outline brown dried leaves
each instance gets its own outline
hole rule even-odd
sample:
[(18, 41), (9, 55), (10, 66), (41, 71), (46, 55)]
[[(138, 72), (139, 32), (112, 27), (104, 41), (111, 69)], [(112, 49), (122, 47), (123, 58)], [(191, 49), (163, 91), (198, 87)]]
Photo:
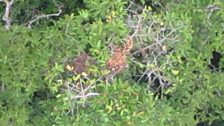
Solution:
[(87, 72), (89, 67), (90, 62), (92, 62), (92, 60), (90, 56), (86, 53), (82, 53), (84, 54), (80, 54), (77, 58), (75, 58), (73, 62), (66, 66), (66, 69), (70, 71), (73, 71), (78, 74), (82, 74)]
[(129, 36), (125, 42), (123, 46), (124, 47), (120, 47), (116, 46), (113, 48), (114, 52), (112, 55), (112, 57), (107, 61), (106, 65), (107, 69), (108, 69), (114, 74), (116, 74), (120, 72), (126, 67), (127, 67), (127, 56), (130, 52), (131, 48), (132, 50), (133, 44), (133, 39)]
[[(113, 47), (113, 51), (112, 56), (108, 60), (106, 63), (106, 68), (111, 71), (113, 75), (115, 75), (123, 70), (127, 67), (127, 57), (131, 50), (133, 46), (133, 39), (129, 36), (126, 40), (122, 47), (118, 47), (118, 46)], [(66, 66), (66, 69), (70, 71), (74, 71), (75, 73), (80, 74), (87, 73), (90, 66), (90, 64), (94, 63), (93, 59), (91, 59), (91, 57), (86, 53), (82, 53), (84, 54), (80, 54), (76, 59), (75, 57), (74, 61)]]

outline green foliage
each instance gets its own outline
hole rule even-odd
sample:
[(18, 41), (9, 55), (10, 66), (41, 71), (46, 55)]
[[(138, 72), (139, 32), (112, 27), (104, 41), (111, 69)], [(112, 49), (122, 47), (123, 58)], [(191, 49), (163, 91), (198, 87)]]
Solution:
[(208, 1), (206, 1), (197, 3), (192, 1), (187, 3), (188, 7), (183, 3), (175, 5), (176, 7), (171, 8), (171, 11), (181, 13), (171, 13), (170, 17), (180, 17), (179, 19), (175, 18), (175, 22), (179, 22), (180, 19), (182, 23), (185, 22), (185, 27), (180, 33), (182, 40), (180, 43), (175, 45), (175, 51), (170, 57), (175, 60), (173, 66), (166, 67), (169, 72), (173, 69), (179, 71), (179, 75), (172, 75), (172, 80), (176, 83), (175, 90), (171, 95), (173, 100), (170, 100), (172, 104), (181, 109), (185, 109), (189, 111), (193, 110), (196, 116), (196, 120), (201, 121), (207, 122), (207, 121), (211, 124), (213, 120), (218, 119), (223, 120), (223, 110), (219, 109), (224, 107), (219, 102), (223, 100), (223, 96), (216, 94), (223, 92), (223, 87), (222, 82), (224, 82), (223, 78), (220, 77), (223, 76), (223, 71), (222, 73), (223, 66), (220, 65), (217, 69), (212, 72), (207, 65), (211, 64), (210, 60), (213, 56), (212, 54), (215, 52), (220, 52), (223, 56), (223, 47), (217, 45), (222, 45), (224, 42), (216, 40), (220, 38), (223, 31), (220, 27), (222, 27), (220, 22), (224, 19), (220, 18), (223, 13), (217, 12), (213, 12), (210, 18), (208, 17), (210, 12), (204, 12), (208, 5), (218, 6), (222, 8), (224, 4), (217, 1), (213, 3)]
[[(81, 1), (77, 0), (50, 1), (46, 0), (33, 1), (27, 0), (21, 0), (14, 3), (12, 12), (13, 25), (7, 31), (2, 24), (0, 28), (0, 121), (2, 126), (11, 125), (15, 126), (38, 125), (66, 126), (79, 125), (128, 125), (183, 126), (204, 124), (209, 125), (223, 125), (224, 115), (223, 101), (224, 97), (224, 72), (224, 46), (223, 37), (224, 3), (220, 0), (190, 1), (176, 0), (162, 2), (142, 0), (138, 2), (132, 2), (125, 0), (85, 0)], [(107, 81), (108, 70), (106, 70), (106, 62), (111, 56), (110, 45), (121, 45), (126, 37), (137, 31), (134, 37), (134, 46), (128, 60), (129, 67), (115, 76), (110, 85)], [(86, 73), (76, 74), (67, 68), (68, 62), (84, 53), (88, 53), (94, 62)], [(59, 17), (49, 19), (43, 19), (41, 23), (32, 29), (28, 29), (24, 24), (40, 13), (54, 13), (58, 11), (55, 3), (64, 4), (64, 11)], [(155, 76), (162, 81), (158, 82), (148, 79)], [(152, 47), (138, 55), (146, 47)], [(95, 95), (90, 97), (83, 97), (91, 93)], [(4, 10), (5, 5), (0, 5), (0, 10)], [(140, 74), (140, 78), (135, 79), (136, 74)], [(82, 91), (73, 90), (75, 86)], [(139, 29), (132, 25), (140, 25)], [(37, 9), (38, 13), (30, 12)], [(5, 11), (1, 11), (1, 17)], [(170, 83), (168, 86), (162, 84)]]

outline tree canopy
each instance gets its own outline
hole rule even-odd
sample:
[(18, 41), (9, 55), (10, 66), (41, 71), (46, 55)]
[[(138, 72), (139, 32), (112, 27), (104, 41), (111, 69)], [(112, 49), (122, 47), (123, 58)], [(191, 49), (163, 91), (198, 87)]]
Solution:
[(0, 121), (2, 126), (78, 126), (100, 125), (105, 126), (124, 125), (133, 126), (137, 125), (144, 126), (224, 126), (224, 24), (224, 0), (0, 0), (0, 16), (2, 20), (0, 26)]

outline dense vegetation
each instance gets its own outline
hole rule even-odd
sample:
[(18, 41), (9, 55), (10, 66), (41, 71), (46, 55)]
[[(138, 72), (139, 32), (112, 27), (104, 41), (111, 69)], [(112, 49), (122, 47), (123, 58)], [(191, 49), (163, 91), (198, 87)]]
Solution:
[[(166, 126), (219, 126), (224, 125), (224, 20), (224, 0), (95, 0), (0, 0), (0, 15), (3, 19), (0, 26), (0, 126), (70, 126), (74, 125), (81, 126), (97, 125), (108, 126), (118, 125)], [(7, 7), (10, 13), (7, 17)]]

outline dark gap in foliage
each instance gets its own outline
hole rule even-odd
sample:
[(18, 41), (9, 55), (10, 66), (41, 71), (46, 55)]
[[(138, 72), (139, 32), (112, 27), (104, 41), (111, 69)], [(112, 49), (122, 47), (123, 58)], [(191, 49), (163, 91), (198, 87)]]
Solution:
[(216, 51), (213, 51), (212, 54), (213, 55), (211, 59), (210, 58), (210, 63), (212, 63), (207, 66), (213, 71), (218, 71), (219, 69), (219, 63), (222, 57), (221, 53)]
[(13, 118), (9, 118), (8, 123), (9, 125), (14, 124), (15, 124), (15, 120), (14, 122)]
[[(167, 98), (171, 97), (167, 94), (164, 94), (164, 90), (169, 87), (171, 86), (169, 82), (163, 79), (158, 77), (154, 74), (151, 74), (149, 78), (152, 80), (147, 80), (151, 82), (151, 84), (149, 85), (152, 90), (157, 92), (155, 92), (155, 96), (157, 96), (162, 99), (162, 98), (167, 97)], [(163, 73), (160, 74), (163, 76)]]
[(181, 58), (180, 56), (181, 61), (185, 63), (187, 62), (187, 58), (182, 56)]
[(204, 122), (200, 122), (196, 125), (199, 126), (209, 126), (209, 125), (208, 121)]
[(72, 0), (65, 0), (67, 1), (63, 0), (59, 0), (61, 1), (62, 4), (63, 2), (63, 14), (68, 14), (73, 13), (77, 14), (78, 12), (78, 10), (85, 9), (86, 9), (86, 6), (83, 0), (74, 0), (76, 1)]
[(7, 105), (7, 101), (4, 99), (2, 99), (1, 102), (1, 106), (4, 107), (9, 107)]
[(200, 78), (201, 72), (197, 70), (193, 70), (192, 72), (195, 76), (195, 83), (197, 83), (191, 86), (190, 87), (191, 91), (189, 92), (192, 96), (194, 92), (198, 90), (200, 90), (201, 86), (200, 88), (201, 85), (200, 85), (203, 80), (204, 79)]
[(29, 49), (33, 49), (32, 44), (32, 42), (31, 41), (27, 41), (27, 44), (26, 42), (25, 47)]
[[(41, 116), (46, 116), (44, 111), (42, 107), (41, 109), (40, 103), (43, 101), (55, 98), (56, 97), (52, 94), (51, 94), (49, 89), (40, 89), (36, 91), (33, 94), (32, 100), (27, 104), (32, 107), (32, 112), (30, 113), (30, 117), (40, 116), (43, 115)], [(31, 118), (27, 121), (32, 122), (32, 118)]]
[[(144, 74), (144, 75), (140, 75), (140, 72), (137, 72), (137, 75), (134, 75), (132, 74), (132, 78), (135, 82), (139, 82), (139, 83), (148, 83), (148, 77), (147, 74)], [(137, 76), (138, 75), (138, 76)]]
[[(50, 19), (47, 23), (47, 26), (54, 26), (55, 25), (55, 21), (59, 19), (61, 17), (52, 17), (51, 20)], [(51, 21), (52, 20), (54, 21)]]
[(42, 89), (35, 91), (33, 94), (32, 102), (33, 101), (37, 101), (51, 99), (53, 95), (50, 93), (49, 89)]
[[(51, 20), (57, 21), (59, 18), (66, 14), (71, 14), (78, 15), (78, 11), (86, 8), (86, 6), (83, 0), (59, 0), (55, 1), (49, 0), (42, 0), (38, 1), (29, 0), (25, 1), (17, 1), (14, 4), (19, 6), (13, 6), (13, 22), (16, 23), (21, 24), (28, 23), (28, 21), (32, 20), (35, 16), (43, 14), (47, 14), (56, 13), (58, 12), (58, 10), (57, 6), (63, 6), (62, 8), (62, 12), (60, 16), (52, 17), (49, 19), (41, 19), (39, 22), (41, 23), (38, 25), (35, 23), (34, 22), (34, 26), (42, 26), (44, 23), (44, 26), (53, 26), (54, 24)], [(4, 8), (5, 4), (0, 4), (0, 10), (4, 10)], [(0, 21), (4, 23), (2, 20)]]
[(210, 125), (209, 123), (210, 122), (206, 120), (202, 121), (200, 120), (202, 120), (200, 116), (204, 114), (204, 116), (207, 118), (211, 118), (209, 117), (215, 116), (217, 117), (222, 116), (220, 114), (215, 111), (216, 110), (211, 107), (205, 109), (203, 108), (199, 108), (197, 109), (197, 113), (198, 114), (194, 115), (194, 119), (197, 120), (201, 121), (196, 125), (199, 126), (222, 126), (224, 124), (224, 120), (213, 120)]
[[(146, 68), (141, 68), (137, 67), (134, 71), (136, 71), (132, 73), (132, 79), (136, 82), (142, 83), (146, 83), (147, 85), (148, 81), (148, 75), (146, 74), (142, 74), (144, 70), (145, 72)], [(132, 56), (133, 57), (139, 61), (143, 61), (144, 59), (144, 57), (143, 53), (137, 53)], [(131, 54), (133, 53), (132, 51)], [(146, 64), (145, 62), (144, 65)]]
[(146, 0), (145, 6), (146, 5), (147, 6), (151, 6), (152, 8), (153, 13), (154, 12), (158, 12), (162, 11), (164, 6), (165, 6), (163, 2), (164, 1), (160, 1), (160, 3), (153, 3), (153, 0)]
[(201, 72), (197, 70), (193, 70), (192, 73), (196, 75), (199, 75), (200, 73)]
[(27, 121), (32, 124), (34, 120), (32, 120), (36, 117), (42, 117), (49, 118), (47, 119), (48, 121), (53, 123), (54, 121), (46, 116), (48, 116), (48, 114), (45, 109), (45, 107), (44, 109), (41, 105), (41, 101), (44, 101), (42, 100), (35, 100), (33, 101), (29, 103), (27, 103), (31, 106), (32, 110), (29, 115), (29, 119)]
[[(88, 17), (90, 18), (85, 20), (84, 20), (80, 23), (83, 25), (90, 24), (92, 24), (97, 21), (93, 19), (95, 18)], [(106, 18), (102, 18), (101, 21), (104, 23), (106, 23)]]
[[(165, 98), (170, 98), (171, 96), (167, 94), (164, 94), (164, 90), (165, 90), (171, 86), (173, 86), (166, 80), (164, 80), (163, 75), (164, 77), (164, 73), (160, 72), (150, 73), (150, 70), (147, 70), (146, 74), (144, 71), (146, 71), (146, 68), (141, 68), (137, 67), (136, 70), (134, 70), (133, 74), (132, 79), (136, 82), (144, 84), (147, 84), (150, 89), (150, 90), (154, 92), (154, 96), (162, 99)], [(144, 50), (144, 53), (142, 53), (140, 52), (133, 55), (132, 56), (139, 61), (145, 66), (146, 66), (148, 60), (150, 60), (150, 55), (152, 55), (152, 50), (148, 49)], [(173, 48), (170, 48), (166, 53), (160, 54), (158, 55), (163, 56), (171, 52), (172, 52)], [(182, 57), (182, 60), (186, 60), (186, 58)], [(180, 64), (176, 63), (175, 66), (177, 66)], [(158, 52), (154, 51), (156, 52), (154, 53), (160, 53)]]
[[(2, 81), (2, 74), (0, 72), (0, 93), (5, 90), (3, 90), (4, 86), (4, 85)], [(0, 69), (2, 69), (1, 67)]]
[(196, 112), (195, 116), (194, 114), (194, 119), (199, 121), (200, 122), (196, 125), (199, 126), (208, 126), (208, 121), (202, 121), (201, 117), (200, 117), (203, 113), (203, 109), (197, 109)]
[[(157, 3), (152, 0), (145, 0), (145, 2), (146, 3), (142, 4), (141, 0), (134, 0), (133, 2), (138, 5), (145, 6), (150, 6), (151, 7), (153, 12), (158, 12), (162, 10), (163, 8), (161, 7), (165, 5), (164, 4), (163, 1), (158, 2), (160, 3), (157, 2)], [(141, 11), (138, 12), (141, 13)], [(129, 1), (129, 3), (128, 6), (130, 3)]]
[[(134, 80), (136, 82), (142, 83), (146, 83), (147, 85), (148, 81), (148, 75), (147, 74), (143, 74), (142, 71), (145, 71), (146, 68), (139, 68), (137, 67), (136, 69), (136, 66), (134, 71), (136, 72), (132, 72), (132, 80)], [(144, 59), (144, 57), (142, 53), (136, 53), (138, 54), (134, 54), (133, 57), (140, 61), (143, 61)]]
[[(0, 14), (1, 18), (0, 19), (2, 19), (3, 13), (4, 15), (5, 4), (2, 4), (2, 2), (0, 2), (0, 12), (1, 16)], [(3, 24), (5, 23), (3, 20), (0, 20), (0, 23)]]
[[(154, 74), (151, 74), (150, 76), (146, 73), (147, 74), (143, 74), (137, 70), (136, 71), (138, 72), (136, 72), (138, 76), (133, 75), (132, 78), (135, 82), (148, 84), (150, 89), (154, 92), (154, 97), (165, 98), (165, 97), (168, 98), (172, 97), (168, 94), (164, 94), (164, 91), (165, 89), (170, 87), (171, 86), (169, 82), (163, 79), (159, 78)], [(162, 76), (162, 73), (161, 74)]]
[(21, 89), (21, 93), (26, 93), (25, 88), (26, 87), (22, 87)]
[(4, 10), (5, 6), (5, 4), (0, 4), (0, 10)]
[(224, 122), (224, 120), (214, 120), (214, 122), (213, 120), (211, 124), (209, 124), (209, 121), (200, 122), (196, 125), (199, 126), (223, 126)]
[[(47, 8), (49, 8), (52, 3), (50, 2), (52, 1), (42, 1), (37, 3), (40, 3), (38, 7), (37, 6), (36, 10), (42, 11), (46, 9)], [(33, 4), (33, 1), (31, 0), (27, 3), (31, 5)]]
[(217, 119), (213, 121), (212, 122), (211, 126), (223, 126), (224, 124), (224, 120), (217, 120)]
[(88, 53), (86, 54), (91, 54), (91, 51), (90, 50), (92, 47), (90, 43), (87, 43), (84, 49), (84, 52)]
[(150, 6), (152, 8), (152, 12), (155, 12), (157, 8), (158, 7), (153, 6), (153, 4), (151, 0), (146, 1), (143, 5), (142, 2), (140, 0), (136, 0), (134, 1), (129, 1), (127, 5), (126, 4), (126, 8), (129, 8), (130, 10), (134, 10), (134, 13), (133, 11), (129, 11), (127, 12), (129, 16), (133, 16), (137, 14), (141, 14), (143, 11), (144, 6)]

